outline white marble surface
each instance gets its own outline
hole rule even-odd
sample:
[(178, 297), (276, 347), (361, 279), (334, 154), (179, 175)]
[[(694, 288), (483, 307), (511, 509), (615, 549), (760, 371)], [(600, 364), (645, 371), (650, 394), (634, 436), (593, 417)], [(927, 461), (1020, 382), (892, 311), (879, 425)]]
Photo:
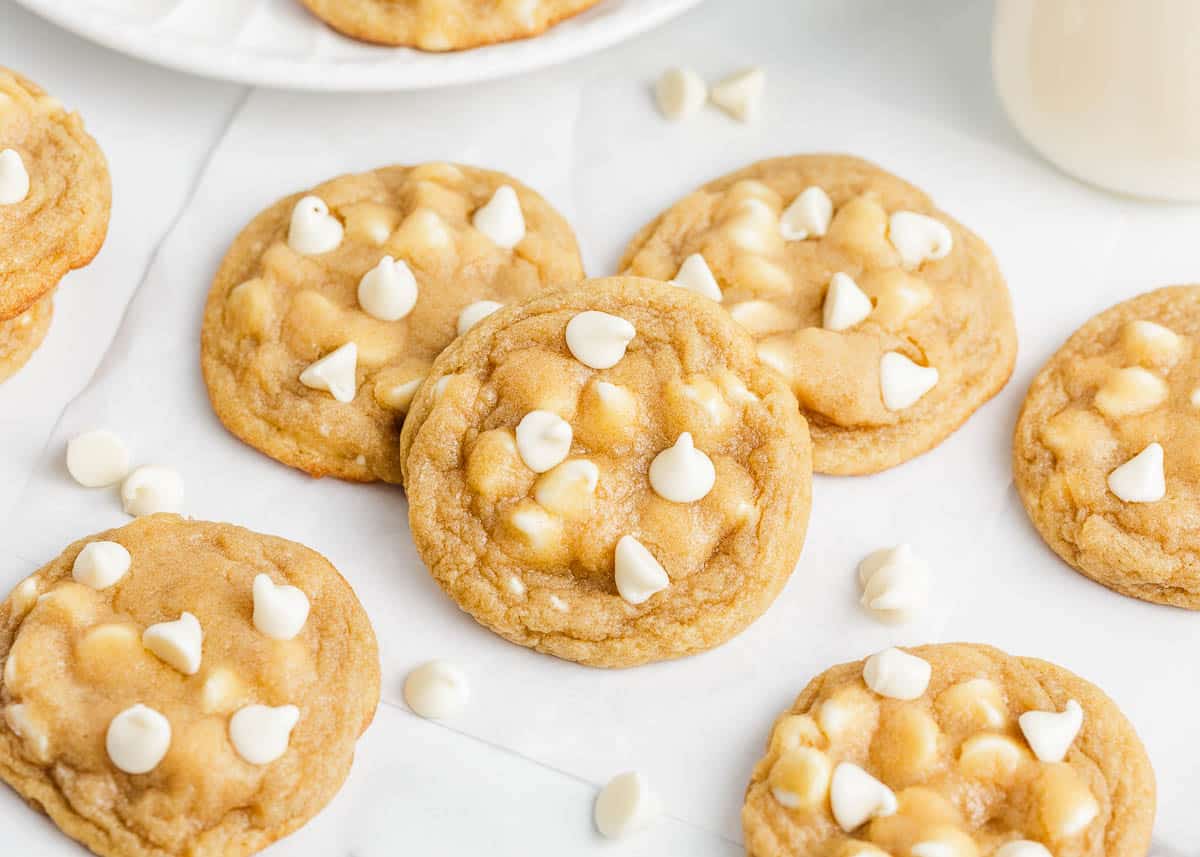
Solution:
[[(98, 418), (119, 419), (145, 455), (166, 456), (189, 469), (199, 516), (225, 517), (313, 542), (345, 569), (358, 563), (360, 533), (396, 544), (395, 563), (407, 572), (414, 562), (385, 490), (304, 482), (232, 443), (206, 411), (195, 370), (195, 319), (208, 271), (240, 224), (276, 192), (253, 178), (231, 187), (245, 157), (271, 158), (293, 184), (379, 161), (372, 118), (446, 112), (458, 158), (492, 163), (480, 120), (506, 108), (538, 130), (526, 155), (500, 158), (519, 175), (539, 169), (538, 184), (574, 220), (592, 273), (609, 271), (629, 233), (664, 204), (709, 176), (757, 157), (818, 148), (854, 150), (883, 161), (921, 183), (993, 244), (1013, 288), (1024, 351), (1008, 390), (935, 454), (872, 480), (818, 480), (811, 536), (799, 571), (777, 606), (737, 642), (700, 659), (622, 674), (600, 674), (515, 651), (463, 620), (432, 587), (392, 591), (386, 568), (357, 567), (359, 591), (404, 596), (367, 601), (384, 645), (385, 701), (344, 792), (324, 814), (272, 854), (509, 853), (735, 854), (742, 783), (772, 716), (813, 672), (834, 659), (861, 655), (889, 639), (853, 608), (852, 563), (869, 549), (906, 538), (918, 541), (937, 569), (944, 612), (926, 634), (966, 636), (1061, 662), (1103, 685), (1133, 717), (1159, 770), (1162, 841), (1194, 850), (1189, 795), (1200, 789), (1191, 715), (1200, 698), (1197, 668), (1179, 655), (1200, 640), (1192, 615), (1122, 600), (1070, 573), (1037, 542), (1011, 492), (1007, 440), (1025, 385), (1056, 344), (1096, 309), (1153, 285), (1196, 280), (1189, 238), (1200, 225), (1200, 211), (1119, 200), (1070, 182), (1039, 162), (1012, 134), (992, 99), (987, 61), (989, 3), (940, 0), (820, 2), (713, 0), (667, 28), (579, 63), (467, 92), (346, 98), (279, 94), (195, 81), (133, 63), (62, 35), (0, 0), (0, 61), (17, 66), (81, 109), (112, 160), (117, 191), (111, 239), (95, 265), (69, 279), (50, 338), (26, 370), (0, 389), (0, 472), (2, 589), (49, 557), (71, 536), (122, 522), (110, 499), (72, 489), (61, 472), (61, 443), (71, 432)], [(664, 63), (692, 63), (710, 78), (750, 61), (772, 70), (767, 123), (742, 129), (711, 113), (683, 127), (658, 122), (648, 101), (647, 87)], [(413, 718), (398, 703), (402, 671), (415, 657), (471, 651), (480, 700), (459, 726), (473, 737)], [(642, 765), (667, 797), (669, 817), (649, 835), (617, 845), (602, 844), (589, 828), (590, 797), (609, 774)], [(362, 503), (356, 531), (325, 528), (302, 512), (285, 517), (268, 507), (291, 490), (324, 503)], [(75, 853), (75, 849), (43, 822), (5, 825), (29, 854)], [(411, 134), (397, 136), (395, 161), (434, 157), (437, 138), (413, 120)], [(164, 384), (165, 414), (127, 419), (142, 385)], [(406, 647), (408, 624), (426, 628), (441, 651), (418, 653)], [(172, 423), (206, 432), (203, 448), (172, 447)], [(0, 820), (31, 818), (10, 793), (2, 791)], [(691, 703), (684, 721), (660, 691), (672, 683)], [(114, 334), (118, 338), (88, 392), (59, 416), (92, 375)], [(232, 496), (250, 473), (266, 492), (250, 499)], [(613, 194), (617, 176), (656, 173)], [(118, 335), (122, 311), (139, 284), (145, 285)], [(186, 208), (155, 264), (149, 257)], [(172, 375), (152, 363), (171, 348)], [(907, 501), (915, 491), (930, 499), (922, 509)], [(738, 713), (732, 728), (716, 711)]]

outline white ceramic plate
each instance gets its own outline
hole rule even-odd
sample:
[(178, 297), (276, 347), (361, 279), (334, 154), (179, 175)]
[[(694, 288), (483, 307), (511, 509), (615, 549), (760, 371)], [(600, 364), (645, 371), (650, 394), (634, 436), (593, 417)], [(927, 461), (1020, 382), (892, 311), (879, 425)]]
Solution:
[(550, 29), (539, 37), (455, 53), (433, 54), (407, 49), (366, 45), (336, 34), (312, 16), (296, 0), (17, 0), (21, 5), (71, 31), (116, 50), (155, 63), (206, 76), (259, 85), (302, 90), (351, 91), (415, 89), (474, 82), (555, 64), (608, 46), (652, 28), (700, 2), (696, 0), (606, 0), (595, 7)]

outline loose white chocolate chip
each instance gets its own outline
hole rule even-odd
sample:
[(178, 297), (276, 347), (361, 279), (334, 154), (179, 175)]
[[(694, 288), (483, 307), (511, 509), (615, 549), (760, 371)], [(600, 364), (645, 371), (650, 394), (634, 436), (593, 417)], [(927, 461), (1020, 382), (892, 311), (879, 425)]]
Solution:
[(184, 500), (184, 486), (182, 478), (177, 471), (162, 465), (146, 465), (135, 469), (126, 477), (121, 487), (121, 496), (124, 510), (127, 514), (137, 517), (159, 513), (178, 513), (182, 507)]
[(464, 709), (469, 699), (469, 686), (465, 675), (455, 664), (438, 660), (426, 663), (416, 668), (406, 676), (403, 690), (405, 701), (412, 711), (423, 718), (441, 720), (456, 716)]
[(671, 120), (677, 120), (689, 117), (697, 112), (705, 103), (708, 97), (707, 86), (697, 73), (689, 68), (677, 67), (669, 69), (662, 74), (655, 86), (655, 96), (658, 108), (664, 117)]
[(656, 593), (665, 589), (670, 585), (669, 577), (663, 567), (647, 548), (634, 537), (627, 535), (621, 537), (617, 543), (615, 551), (615, 580), (618, 593), (626, 602), (636, 605), (643, 603)]
[(0, 205), (8, 205), (23, 202), (28, 195), (30, 188), (30, 178), (19, 153), (9, 147), (0, 152)]
[(357, 368), (358, 352), (356, 343), (348, 342), (308, 366), (299, 377), (300, 382), (311, 389), (329, 392), (337, 401), (345, 403), (353, 401), (357, 393)]
[(704, 452), (695, 448), (691, 434), (684, 431), (673, 446), (658, 453), (651, 463), (648, 476), (652, 489), (661, 497), (672, 502), (687, 503), (699, 501), (711, 491), (715, 483), (716, 474), (713, 462)]
[(676, 285), (720, 303), (722, 299), (722, 292), (704, 257), (699, 253), (693, 253), (684, 260), (671, 282)]
[(800, 193), (784, 211), (780, 218), (780, 234), (786, 241), (801, 241), (813, 237), (822, 237), (826, 234), (833, 215), (833, 203), (827, 193), (819, 186), (811, 186)]
[(938, 260), (946, 257), (953, 248), (953, 237), (948, 227), (942, 222), (931, 217), (913, 212), (899, 211), (890, 216), (888, 230), (888, 238), (899, 254), (904, 268), (917, 269), (925, 260)]
[(230, 718), (228, 730), (231, 742), (239, 756), (248, 763), (256, 765), (266, 765), (280, 758), (287, 750), (291, 733), (299, 719), (299, 710), (294, 704), (275, 707), (258, 704), (253, 704), (241, 708)]
[(127, 573), (131, 564), (131, 555), (125, 547), (115, 542), (107, 541), (95, 541), (87, 544), (77, 556), (73, 564), (72, 575), (75, 581), (100, 591), (113, 585)]
[(316, 196), (305, 196), (298, 201), (294, 207), (291, 217), (287, 242), (292, 249), (303, 255), (319, 255), (336, 249), (341, 243), (343, 236), (343, 226), (330, 212), (325, 202)]
[(839, 272), (833, 275), (826, 293), (823, 306), (823, 327), (828, 330), (843, 331), (855, 326), (867, 318), (874, 309), (870, 299), (849, 275)]
[(615, 777), (599, 792), (594, 805), (594, 821), (597, 829), (605, 838), (618, 839), (648, 828), (662, 812), (661, 802), (651, 790), (645, 777), (640, 772), (626, 772)]
[(472, 219), (473, 226), (498, 246), (507, 249), (515, 247), (525, 236), (526, 226), (518, 197), (512, 186), (504, 185), (496, 190), (489, 202), (476, 211)]
[(527, 414), (518, 425), (516, 431), (516, 444), (518, 452), (523, 462), (536, 473), (546, 472), (561, 463), (569, 454), (573, 438), (573, 434), (570, 424), (557, 415), (548, 411), (536, 410)]
[(1157, 375), (1141, 367), (1130, 367), (1113, 371), (1095, 395), (1094, 404), (1100, 412), (1111, 419), (1117, 419), (1150, 411), (1166, 401), (1169, 391), (1167, 383)]
[(1063, 712), (1030, 711), (1021, 715), (1018, 720), (1021, 730), (1034, 754), (1041, 762), (1059, 762), (1063, 760), (1082, 727), (1085, 713), (1079, 703), (1072, 699), (1067, 704)]
[(169, 721), (160, 713), (142, 704), (135, 704), (114, 717), (107, 728), (106, 737), (106, 751), (113, 764), (123, 772), (131, 774), (144, 774), (154, 769), (167, 753), (171, 740), (171, 729)]
[(870, 657), (866, 660), (863, 671), (863, 678), (868, 687), (878, 695), (893, 699), (908, 701), (915, 700), (924, 694), (930, 681), (932, 670), (929, 662), (896, 648), (889, 648)]
[(838, 765), (833, 774), (830, 787), (831, 807), (835, 820), (844, 832), (850, 833), (871, 819), (893, 815), (898, 810), (898, 802), (892, 790), (857, 765), (844, 762)]
[(1163, 499), (1166, 493), (1163, 447), (1157, 443), (1151, 443), (1140, 453), (1110, 473), (1107, 482), (1110, 491), (1124, 502), (1135, 503), (1155, 502)]
[(457, 332), (460, 337), (485, 318), (502, 308), (503, 304), (495, 301), (483, 300), (471, 304), (464, 308), (457, 319)]
[(1029, 840), (1013, 840), (1002, 845), (993, 853), (993, 857), (1053, 857), (1051, 852), (1043, 844)]
[(143, 632), (141, 640), (143, 646), (169, 665), (186, 675), (194, 675), (198, 670), (201, 662), (202, 644), (202, 628), (197, 618), (189, 612), (183, 612), (178, 620), (153, 624)]
[(938, 383), (939, 373), (935, 367), (922, 367), (898, 352), (887, 352), (882, 356), (880, 364), (880, 378), (881, 392), (884, 405), (889, 411), (899, 411), (909, 408), (918, 401)]
[(599, 311), (589, 310), (574, 316), (567, 324), (565, 334), (566, 342), (571, 353), (580, 363), (593, 369), (606, 369), (615, 366), (625, 355), (628, 345), (636, 335), (636, 328), (623, 318)]
[(311, 606), (305, 593), (295, 586), (275, 584), (268, 575), (261, 573), (255, 576), (252, 587), (253, 609), (253, 623), (258, 631), (268, 637), (278, 640), (290, 640), (299, 634), (307, 619)]
[(358, 286), (357, 297), (359, 304), (368, 315), (385, 322), (397, 321), (407, 316), (415, 305), (418, 295), (416, 279), (407, 263), (403, 260), (397, 261), (391, 256), (384, 256), (375, 267), (362, 276)]
[(736, 73), (713, 86), (710, 97), (713, 104), (741, 122), (751, 122), (757, 119), (761, 109), (766, 80), (765, 73), (761, 68), (753, 67)]
[(586, 510), (589, 500), (595, 493), (599, 479), (599, 468), (595, 463), (586, 459), (566, 460), (540, 477), (535, 486), (534, 497), (538, 504), (553, 512), (563, 515), (574, 515)]
[(829, 791), (832, 772), (831, 762), (825, 754), (811, 747), (797, 747), (785, 751), (770, 769), (768, 783), (772, 795), (779, 804), (790, 809), (809, 809), (822, 805)]
[(83, 433), (70, 440), (67, 447), (66, 463), (68, 471), (78, 484), (88, 488), (109, 486), (121, 480), (129, 473), (129, 452), (119, 437), (110, 431), (101, 429)]
[(39, 723), (36, 722), (27, 705), (18, 703), (7, 706), (4, 710), (4, 718), (12, 732), (32, 746), (36, 758), (43, 760), (48, 756), (49, 737)]
[(928, 565), (916, 555), (909, 544), (902, 544), (893, 548), (875, 551), (862, 561), (858, 567), (859, 581), (863, 588), (861, 604), (880, 618), (891, 621), (907, 621), (929, 605), (930, 573)]

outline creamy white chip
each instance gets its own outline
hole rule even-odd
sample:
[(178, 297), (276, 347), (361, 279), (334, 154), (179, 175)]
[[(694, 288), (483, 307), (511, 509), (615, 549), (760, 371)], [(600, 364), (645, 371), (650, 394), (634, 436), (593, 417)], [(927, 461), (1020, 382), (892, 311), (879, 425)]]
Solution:
[(821, 237), (826, 234), (833, 215), (833, 203), (827, 193), (820, 186), (810, 186), (800, 193), (784, 211), (780, 218), (780, 234), (786, 241), (796, 241), (805, 240), (811, 237)]
[(291, 733), (298, 721), (300, 712), (294, 704), (274, 707), (253, 703), (240, 709), (231, 716), (229, 723), (229, 736), (235, 750), (242, 759), (251, 764), (258, 765), (268, 764), (280, 758), (287, 750)]
[(863, 679), (870, 689), (881, 696), (889, 698), (908, 701), (917, 699), (925, 693), (931, 677), (932, 668), (929, 662), (896, 648), (889, 648), (870, 657), (866, 660), (863, 671)]
[(674, 67), (664, 72), (657, 81), (655, 88), (656, 103), (663, 116), (672, 120), (687, 118), (696, 113), (704, 104), (708, 97), (707, 86), (697, 73), (690, 68)]
[(698, 253), (693, 253), (684, 260), (671, 282), (676, 285), (720, 303), (722, 299), (722, 292), (704, 257)]
[(941, 259), (947, 256), (953, 248), (953, 237), (948, 227), (942, 222), (931, 217), (913, 212), (901, 211), (892, 214), (889, 219), (888, 238), (899, 254), (904, 267), (914, 269), (920, 266), (924, 261)]
[(422, 664), (407, 675), (403, 690), (405, 701), (410, 709), (421, 717), (440, 720), (456, 716), (465, 708), (470, 696), (469, 685), (465, 674), (454, 664), (440, 659)]
[(1111, 492), (1125, 502), (1134, 503), (1156, 502), (1163, 499), (1166, 493), (1163, 447), (1157, 443), (1151, 443), (1137, 455), (1111, 472), (1106, 481)]
[(764, 70), (758, 67), (752, 67), (733, 74), (712, 87), (710, 96), (712, 103), (743, 123), (756, 121), (760, 113), (764, 94), (766, 79)]
[(416, 279), (407, 263), (385, 255), (375, 267), (362, 276), (358, 286), (357, 297), (359, 304), (368, 315), (385, 322), (397, 321), (407, 316), (415, 305), (418, 295)]
[(199, 621), (193, 614), (184, 611), (177, 620), (157, 623), (146, 628), (141, 637), (143, 646), (159, 658), (185, 675), (193, 675), (200, 669), (203, 633)]
[(656, 593), (665, 589), (670, 585), (669, 577), (663, 567), (644, 545), (632, 536), (626, 535), (619, 539), (615, 549), (615, 582), (619, 593), (624, 600), (635, 605), (643, 603)]
[(636, 328), (625, 319), (604, 312), (588, 310), (574, 316), (566, 325), (565, 338), (569, 349), (574, 357), (584, 365), (594, 369), (606, 369), (616, 365), (625, 355), (628, 345), (636, 335)]
[(123, 479), (129, 473), (130, 461), (129, 452), (121, 438), (109, 430), (99, 429), (77, 435), (68, 442), (66, 460), (68, 472), (82, 486), (91, 488), (111, 485)]
[(121, 496), (124, 510), (127, 514), (137, 517), (159, 513), (178, 513), (182, 508), (184, 500), (184, 484), (182, 478), (177, 471), (163, 465), (146, 465), (137, 468), (126, 477), (121, 487)]
[(171, 729), (169, 721), (159, 712), (142, 704), (137, 704), (124, 710), (113, 718), (106, 731), (106, 751), (111, 761), (118, 769), (130, 774), (143, 774), (153, 770), (161, 761), (169, 748), (171, 740)]
[(471, 304), (464, 308), (457, 319), (456, 331), (460, 337), (485, 318), (503, 307), (502, 303), (489, 300), (483, 300)]
[(309, 195), (302, 198), (295, 204), (291, 217), (287, 242), (290, 247), (297, 252), (306, 255), (318, 255), (334, 250), (340, 245), (343, 235), (343, 226), (330, 212), (325, 202), (318, 197)]
[(570, 452), (573, 439), (573, 433), (570, 424), (554, 413), (542, 410), (535, 410), (527, 414), (518, 425), (516, 431), (516, 444), (518, 452), (523, 462), (536, 473), (542, 473), (551, 469), (563, 461)]
[(902, 544), (893, 548), (875, 551), (861, 562), (858, 569), (860, 583), (863, 590), (861, 604), (878, 617), (890, 621), (907, 621), (929, 605), (930, 573), (928, 565), (917, 556), (910, 545)]
[(691, 434), (683, 431), (673, 446), (658, 453), (652, 461), (649, 470), (648, 479), (655, 493), (667, 500), (680, 503), (696, 502), (704, 498), (714, 487), (716, 474), (714, 464), (707, 454), (695, 448)]
[(1029, 711), (1019, 717), (1020, 728), (1034, 754), (1041, 762), (1059, 762), (1063, 760), (1082, 727), (1085, 713), (1079, 703), (1072, 699), (1067, 704), (1064, 712)]
[(626, 772), (613, 778), (598, 794), (594, 806), (594, 819), (597, 830), (604, 836), (611, 839), (621, 838), (645, 829), (652, 824), (662, 811), (661, 802), (651, 790), (645, 777), (640, 772)]
[(939, 375), (937, 368), (920, 366), (904, 355), (898, 352), (887, 352), (882, 356), (880, 364), (880, 376), (881, 396), (885, 407), (892, 412), (906, 409), (915, 404), (938, 383)]
[(525, 237), (526, 227), (518, 196), (512, 186), (504, 185), (496, 190), (489, 202), (476, 211), (472, 220), (474, 227), (490, 239), (497, 246), (508, 249), (515, 247)]
[(0, 149), (0, 205), (9, 205), (19, 203), (25, 200), (30, 190), (30, 178), (20, 154), (12, 148)]
[(273, 639), (288, 640), (298, 635), (307, 620), (310, 608), (310, 603), (305, 593), (295, 586), (274, 583), (268, 575), (261, 573), (255, 576), (252, 586), (253, 622), (259, 632)]
[(857, 765), (843, 762), (836, 767), (830, 785), (830, 798), (832, 811), (836, 822), (848, 834), (872, 819), (894, 815), (898, 808), (898, 801), (892, 790)]
[(823, 308), (823, 328), (840, 332), (855, 326), (867, 318), (874, 309), (870, 299), (849, 275), (839, 272), (832, 277), (824, 299)]
[(110, 541), (95, 541), (89, 543), (79, 552), (73, 564), (72, 576), (75, 581), (97, 590), (102, 590), (115, 584), (127, 573), (131, 565), (131, 555), (123, 545)]
[(357, 366), (358, 352), (356, 343), (348, 342), (308, 366), (299, 377), (300, 382), (311, 389), (329, 392), (337, 401), (345, 403), (353, 401), (357, 393)]

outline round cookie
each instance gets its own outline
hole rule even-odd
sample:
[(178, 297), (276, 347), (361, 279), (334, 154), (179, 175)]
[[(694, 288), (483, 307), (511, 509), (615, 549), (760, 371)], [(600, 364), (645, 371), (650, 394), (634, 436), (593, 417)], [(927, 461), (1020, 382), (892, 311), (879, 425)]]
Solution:
[(538, 35), (557, 23), (597, 4), (600, 0), (504, 0), (487, 4), (485, 8), (470, 0), (320, 0), (303, 0), (305, 6), (333, 28), (352, 38), (381, 44), (410, 46), (427, 51), (454, 51)]
[[(917, 679), (901, 693), (896, 679), (908, 665), (878, 667), (881, 656), (832, 668), (813, 680), (774, 725), (765, 757), (756, 765), (744, 799), (743, 822), (747, 854), (754, 857), (881, 857), (888, 855), (970, 857), (1054, 855), (1058, 857), (1144, 857), (1149, 846), (1155, 808), (1155, 779), (1143, 746), (1127, 719), (1101, 690), (1060, 667), (1037, 659), (1013, 657), (986, 645), (946, 644), (915, 648)], [(905, 654), (892, 650), (883, 656), (905, 661)], [(920, 669), (924, 669), (928, 684), (922, 691)]]
[(1083, 325), (1048, 362), (1032, 383), (1015, 430), (1013, 458), (1015, 483), (1029, 516), (1046, 543), (1076, 570), (1117, 592), (1149, 601), (1200, 610), (1200, 359), (1200, 285), (1156, 289), (1105, 311)]
[(171, 515), (154, 515), (74, 543), (61, 556), (18, 584), (0, 607), (0, 777), (74, 839), (104, 857), (199, 854), (250, 855), (300, 827), (334, 796), (350, 769), (356, 740), (371, 722), (379, 697), (379, 661), (373, 629), (348, 584), (322, 556), (304, 546), (230, 525), (190, 521)]
[(416, 398), (402, 436), (402, 458), (413, 540), (435, 579), (475, 620), (514, 643), (593, 666), (621, 667), (686, 655), (720, 645), (765, 612), (790, 575), (800, 554), (810, 505), (811, 449), (806, 426), (783, 379), (756, 360), (752, 341), (716, 306), (674, 286), (633, 278), (609, 278), (543, 295), (491, 317), (443, 352)]
[(0, 383), (10, 377), (24, 365), (39, 346), (47, 334), (53, 314), (53, 294), (50, 293), (19, 315), (6, 321), (0, 321)]
[(900, 464), (938, 445), (1005, 384), (1015, 363), (1016, 333), (1007, 290), (992, 253), (981, 240), (942, 211), (921, 190), (861, 159), (836, 155), (807, 155), (766, 160), (714, 181), (681, 200), (641, 231), (628, 246), (620, 267), (627, 273), (676, 281), (716, 299), (757, 339), (760, 357), (787, 377), (811, 425), (816, 471), (834, 474), (869, 474)]
[[(519, 301), (551, 285), (578, 281), (584, 275), (576, 241), (568, 224), (540, 195), (503, 174), (470, 167), (436, 163), (413, 167), (394, 166), (332, 179), (307, 193), (288, 196), (256, 217), (235, 240), (213, 282), (203, 319), (201, 363), (211, 402), (219, 418), (233, 434), (273, 458), (316, 476), (331, 475), (348, 480), (400, 482), (397, 445), (404, 413), (435, 357), (456, 337), (463, 311)], [(347, 362), (345, 349), (311, 377), (311, 366), (352, 343), (357, 354)], [(333, 381), (322, 390), (320, 376)]]

